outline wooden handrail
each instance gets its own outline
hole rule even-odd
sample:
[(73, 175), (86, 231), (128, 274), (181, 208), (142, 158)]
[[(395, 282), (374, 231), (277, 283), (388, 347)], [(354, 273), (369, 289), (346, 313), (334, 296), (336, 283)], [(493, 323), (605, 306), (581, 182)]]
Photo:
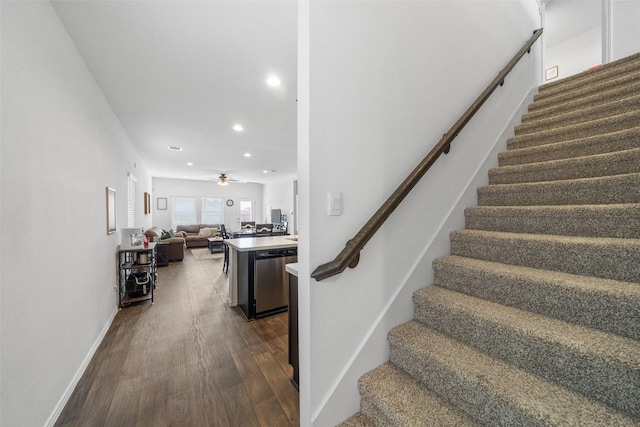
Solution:
[(529, 53), (532, 46), (544, 30), (541, 28), (534, 31), (532, 36), (504, 68), (498, 74), (489, 85), (471, 105), (435, 146), (352, 239), (347, 242), (345, 247), (335, 259), (316, 268), (310, 276), (318, 281), (339, 274), (348, 267), (353, 268), (358, 264), (361, 250), (422, 177), (442, 154), (448, 154), (451, 143), (499, 85), (502, 86), (505, 78), (525, 53)]

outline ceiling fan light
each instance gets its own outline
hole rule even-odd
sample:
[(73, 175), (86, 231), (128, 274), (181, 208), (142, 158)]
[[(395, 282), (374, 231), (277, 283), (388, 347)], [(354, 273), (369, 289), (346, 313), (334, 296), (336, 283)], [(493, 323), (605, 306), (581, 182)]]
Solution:
[(219, 176), (218, 185), (225, 186), (228, 184), (228, 177), (226, 174), (222, 174)]

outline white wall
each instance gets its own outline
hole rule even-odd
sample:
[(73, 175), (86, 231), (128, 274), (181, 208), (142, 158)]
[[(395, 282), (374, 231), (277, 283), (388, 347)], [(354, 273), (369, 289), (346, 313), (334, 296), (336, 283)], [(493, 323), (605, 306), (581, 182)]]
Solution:
[(608, 0), (587, 1), (581, 0), (553, 0), (544, 4), (545, 16), (544, 40), (545, 38), (544, 69), (558, 67), (558, 76), (546, 82), (558, 80), (581, 72), (589, 68), (603, 63), (603, 45), (602, 41), (603, 21), (603, 2)]
[[(391, 327), (412, 317), (411, 294), (417, 288), (431, 284), (431, 259), (448, 253), (448, 229), (463, 227), (461, 205), (475, 203), (476, 172), (486, 167), (485, 157), (500, 144), (513, 125), (514, 113), (529, 97), (540, 73), (539, 50), (535, 48), (496, 92), (481, 113), (457, 139), (450, 154), (440, 160), (362, 251), (359, 267), (318, 283), (308, 277), (317, 266), (331, 260), (487, 85), (540, 24), (536, 0), (516, 2), (476, 2), (458, 1), (436, 2), (309, 2), (300, 6), (298, 99), (300, 223), (299, 227), (301, 394), (301, 425), (329, 426), (337, 423), (358, 410), (357, 375), (387, 360), (385, 334)], [(344, 194), (344, 215), (327, 216), (327, 194), (335, 191)]]
[(616, 60), (640, 52), (640, 24), (640, 2), (636, 0), (612, 0), (611, 11), (611, 30), (612, 60)]
[[(153, 178), (152, 204), (153, 208), (153, 225), (166, 230), (171, 229), (171, 201), (173, 196), (198, 197), (219, 197), (225, 200), (231, 199), (235, 203), (230, 207), (224, 204), (224, 220), (227, 230), (240, 229), (239, 212), (239, 200), (254, 200), (255, 219), (258, 224), (264, 220), (263, 200), (262, 196), (263, 184), (241, 183), (230, 183), (226, 186), (221, 186), (214, 182), (159, 178)], [(167, 198), (167, 210), (157, 210), (157, 201), (159, 197)]]
[(48, 1), (1, 1), (1, 80), (2, 81), (1, 116), (2, 126), (0, 188), (1, 211), (0, 270), (1, 313), (0, 426), (43, 426), (53, 422), (116, 312), (115, 255), (120, 233), (106, 235), (106, 186), (117, 189), (117, 228), (126, 227), (127, 172), (133, 172), (138, 179), (139, 212), (137, 224), (142, 227), (151, 222), (150, 215), (142, 215), (142, 193), (150, 191), (151, 179)]
[[(633, 0), (602, 0), (598, 1), (555, 0), (545, 3), (545, 38), (544, 69), (558, 66), (558, 78), (549, 81), (561, 79), (583, 71), (600, 63), (617, 60), (636, 53), (640, 52), (640, 2)], [(570, 21), (569, 26), (566, 21)]]
[(601, 42), (602, 36), (601, 28), (597, 27), (574, 36), (561, 42), (551, 45), (547, 44), (547, 48), (545, 52), (545, 70), (552, 67), (558, 67), (558, 73), (557, 78), (546, 80), (546, 82), (557, 80), (579, 73), (602, 63), (602, 46)]
[(263, 195), (263, 210), (265, 217), (265, 223), (269, 223), (270, 219), (271, 209), (280, 209), (282, 214), (286, 214), (288, 225), (288, 232), (293, 235), (293, 222), (294, 200), (294, 186), (295, 176), (287, 176), (264, 184)]

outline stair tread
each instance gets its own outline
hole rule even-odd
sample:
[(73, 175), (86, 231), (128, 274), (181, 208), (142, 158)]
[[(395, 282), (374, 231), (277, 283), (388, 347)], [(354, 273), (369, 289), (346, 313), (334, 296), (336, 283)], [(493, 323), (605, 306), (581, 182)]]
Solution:
[(516, 135), (507, 141), (508, 147), (520, 146), (543, 145), (563, 141), (593, 136), (599, 134), (601, 135), (636, 127), (640, 120), (640, 111), (636, 110), (603, 118), (591, 120), (586, 122), (556, 127), (552, 129), (542, 130), (522, 135)]
[(574, 244), (588, 246), (615, 247), (628, 248), (631, 252), (640, 248), (640, 239), (599, 237), (568, 236), (535, 234), (525, 233), (515, 233), (464, 229), (451, 232), (452, 235), (474, 235), (488, 238), (513, 240), (521, 242), (530, 241), (538, 241), (547, 243)]
[(640, 203), (640, 172), (619, 175), (561, 180), (504, 184), (492, 184), (478, 188), (478, 202), (479, 206), (494, 205), (510, 206), (525, 205), (563, 205)]
[(448, 263), (473, 269), (478, 273), (483, 272), (501, 276), (508, 276), (516, 280), (535, 281), (548, 283), (550, 287), (561, 287), (587, 293), (591, 293), (603, 297), (614, 297), (626, 300), (631, 300), (640, 306), (640, 288), (637, 284), (623, 281), (539, 269), (523, 266), (513, 265), (453, 255), (449, 255), (433, 261), (436, 263)]
[(640, 217), (640, 203), (629, 204), (589, 205), (559, 205), (493, 206), (478, 206), (465, 208), (465, 229), (534, 234), (550, 234), (570, 236), (630, 238), (640, 239), (640, 227), (636, 222)]
[(640, 172), (640, 148), (633, 148), (627, 150), (562, 159), (537, 162), (520, 165), (512, 165), (500, 166), (489, 171), (489, 179), (491, 184), (498, 183), (537, 182), (609, 176)]
[[(632, 128), (610, 133), (548, 144), (521, 148), (511, 148), (504, 152), (499, 153), (499, 161), (501, 165), (506, 162), (509, 164), (524, 164), (537, 161), (558, 160), (568, 158), (572, 158), (578, 151), (581, 155), (600, 154), (610, 152), (622, 151), (627, 149), (640, 147), (640, 126)], [(525, 159), (534, 159), (529, 161)]]
[(498, 323), (507, 328), (519, 331), (527, 339), (533, 339), (550, 342), (572, 349), (580, 349), (580, 352), (602, 358), (640, 372), (640, 341), (618, 336), (520, 309), (507, 306), (436, 286), (429, 286), (415, 292), (414, 299), (417, 304), (426, 299), (443, 304), (453, 310), (493, 323)]
[(389, 363), (386, 363), (363, 375), (358, 382), (359, 388), (364, 398), (373, 400), (375, 405), (384, 405), (384, 409), (381, 409), (386, 418), (391, 420), (393, 425), (428, 426), (466, 426), (479, 425), (465, 414), (458, 410), (453, 408), (439, 397), (421, 386), (405, 372)]
[(640, 286), (627, 282), (532, 268), (452, 255), (437, 259), (433, 263), (435, 272), (434, 279), (435, 285), (472, 295), (483, 299), (553, 317), (570, 322), (640, 340), (640, 323), (636, 320), (640, 309)]
[(561, 287), (572, 291), (595, 295), (600, 298), (612, 297), (627, 301), (640, 308), (640, 288), (637, 284), (611, 279), (545, 270), (517, 265), (506, 264), (474, 258), (470, 258), (454, 255), (448, 255), (433, 262), (440, 265), (445, 263), (455, 265), (473, 270), (473, 275), (480, 276), (484, 274), (489, 274), (502, 277), (508, 277), (514, 282), (514, 286), (519, 285), (518, 281), (545, 283), (551, 288)]
[[(463, 410), (469, 413), (475, 408), (485, 418), (481, 421), (496, 423), (496, 415), (490, 411), (505, 411), (500, 405), (494, 404), (495, 400), (499, 400), (512, 407), (519, 413), (526, 413), (527, 418), (546, 425), (636, 425), (634, 420), (618, 412), (575, 392), (569, 390), (488, 355), (439, 333), (416, 321), (412, 321), (394, 328), (389, 334), (389, 339), (394, 349), (393, 356), (407, 359), (392, 362), (401, 362), (403, 369), (407, 363), (412, 374), (418, 376), (427, 387), (438, 388), (441, 381), (445, 383), (443, 392), (451, 393), (456, 399), (454, 403), (463, 406)], [(420, 358), (420, 362), (414, 364), (413, 357)], [(440, 375), (445, 378), (434, 378), (433, 375)], [(440, 374), (435, 371), (444, 367)]]
[(466, 229), (452, 232), (450, 236), (451, 242), (451, 254), (494, 261), (498, 258), (504, 263), (576, 274), (582, 274), (617, 280), (640, 283), (640, 239), (598, 237), (566, 236), (503, 232)]

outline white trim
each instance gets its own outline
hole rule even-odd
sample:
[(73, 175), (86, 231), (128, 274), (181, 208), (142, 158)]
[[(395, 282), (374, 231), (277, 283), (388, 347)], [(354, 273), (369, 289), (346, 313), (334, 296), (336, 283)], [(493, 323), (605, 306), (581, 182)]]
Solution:
[(68, 402), (72, 394), (87, 368), (89, 364), (110, 328), (113, 321), (119, 309), (115, 308), (105, 326), (90, 349), (74, 376), (49, 417), (45, 423), (45, 427), (53, 427), (64, 408)]

